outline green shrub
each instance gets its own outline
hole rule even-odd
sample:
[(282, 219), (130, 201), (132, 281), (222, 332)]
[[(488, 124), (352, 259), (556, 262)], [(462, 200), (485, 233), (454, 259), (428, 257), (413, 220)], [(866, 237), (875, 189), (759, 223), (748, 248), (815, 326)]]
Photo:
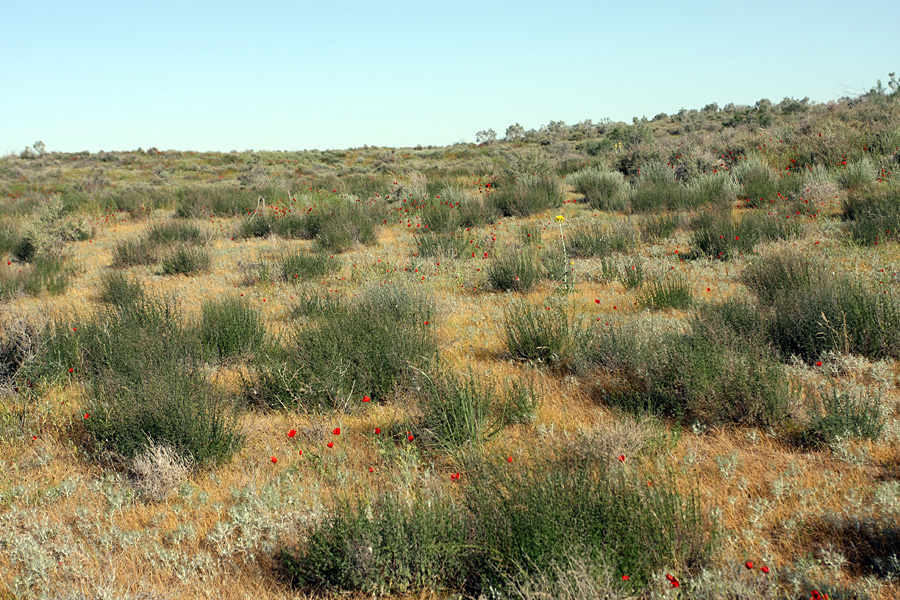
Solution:
[(368, 206), (357, 201), (347, 201), (320, 207), (307, 214), (306, 223), (309, 234), (316, 238), (318, 246), (324, 251), (337, 253), (348, 250), (356, 243), (369, 244), (374, 242), (376, 238), (376, 220), (379, 215)]
[(64, 292), (70, 282), (70, 270), (66, 267), (65, 258), (59, 255), (41, 254), (33, 257), (31, 264), (25, 264), (11, 272), (9, 268), (0, 271), (0, 300), (5, 301), (23, 295), (35, 296), (45, 293), (56, 295)]
[(812, 412), (809, 426), (804, 436), (804, 443), (815, 447), (832, 444), (841, 439), (866, 439), (877, 440), (883, 432), (885, 419), (882, 409), (882, 399), (880, 394), (873, 395), (869, 390), (865, 392), (846, 390), (840, 392), (833, 385), (821, 400), (821, 406)]
[(459, 227), (460, 221), (457, 206), (446, 199), (437, 199), (426, 202), (418, 208), (419, 217), (423, 225), (428, 228), (431, 233), (449, 233), (454, 231)]
[(488, 281), (492, 288), (499, 291), (527, 291), (533, 288), (541, 278), (541, 265), (532, 247), (515, 246), (500, 246), (495, 249), (489, 263), (487, 270)]
[(743, 225), (734, 223), (731, 210), (723, 212), (703, 212), (694, 219), (691, 224), (692, 232), (690, 256), (694, 258), (703, 257), (726, 260), (743, 253), (751, 251), (762, 238), (762, 233), (749, 222)]
[(356, 396), (369, 395), (373, 401), (382, 401), (391, 397), (397, 389), (409, 386), (417, 372), (427, 369), (436, 358), (437, 347), (433, 332), (433, 306), (432, 301), (413, 289), (398, 285), (371, 288), (348, 304), (337, 304), (312, 318), (305, 326), (295, 331), (286, 347), (261, 354), (257, 363), (257, 377), (248, 383), (247, 396), (254, 401), (272, 406), (298, 407), (308, 410), (345, 407)]
[(106, 273), (101, 279), (100, 286), (98, 293), (98, 298), (100, 302), (119, 307), (135, 304), (140, 304), (146, 300), (146, 294), (143, 285), (138, 281), (132, 281), (119, 271)]
[(533, 390), (524, 385), (507, 382), (507, 388), (502, 395), (493, 386), (480, 380), (471, 371), (466, 375), (458, 375), (448, 372), (440, 373), (434, 377), (423, 377), (419, 392), (420, 404), (424, 412), (423, 425), (431, 438), (441, 447), (449, 449), (459, 448), (469, 444), (479, 444), (498, 433), (507, 425), (514, 422), (528, 422), (533, 416), (537, 403)]
[(510, 354), (516, 359), (544, 362), (557, 367), (566, 367), (571, 364), (584, 341), (588, 331), (583, 322), (570, 317), (563, 306), (556, 302), (540, 305), (534, 305), (528, 302), (512, 302), (505, 311), (503, 326), (505, 344)]
[(777, 358), (767, 345), (739, 335), (717, 322), (704, 319), (701, 314), (692, 320), (690, 333), (671, 332), (652, 340), (630, 340), (633, 331), (613, 332), (607, 330), (591, 350), (592, 362), (607, 374), (597, 392), (605, 402), (635, 412), (667, 416), (686, 423), (697, 421), (709, 424), (725, 424), (732, 423), (763, 426), (774, 425), (786, 416), (786, 399), (788, 391)]
[(202, 320), (199, 330), (199, 337), (205, 356), (222, 359), (237, 356), (243, 356), (259, 350), (265, 344), (266, 332), (261, 320), (259, 312), (238, 298), (226, 298), (228, 299), (206, 301), (202, 307)]
[(426, 257), (445, 257), (449, 259), (457, 259), (465, 257), (470, 251), (469, 236), (463, 232), (458, 231), (451, 233), (443, 234), (431, 233), (419, 234), (414, 237), (415, 244), (414, 253), (419, 256)]
[(540, 457), (531, 468), (521, 469), (505, 463), (501, 466), (480, 462), (467, 469), (463, 499), (456, 503), (448, 495), (382, 493), (367, 501), (345, 497), (302, 538), (299, 552), (282, 551), (282, 561), (294, 583), (307, 590), (352, 591), (374, 594), (460, 593), (470, 597), (510, 593), (523, 575), (551, 572), (553, 566), (577, 553), (592, 563), (605, 562), (620, 582), (626, 573), (631, 581), (621, 584), (630, 592), (648, 584), (660, 569), (683, 572), (707, 560), (715, 546), (716, 524), (704, 517), (695, 494), (679, 495), (673, 474), (654, 479), (650, 487), (644, 474), (632, 477), (593, 468), (583, 461), (554, 462)]
[(733, 179), (725, 174), (711, 174), (702, 174), (690, 181), (685, 188), (678, 204), (678, 208), (695, 208), (707, 206), (719, 209), (728, 209), (736, 197), (738, 188)]
[(195, 275), (210, 270), (212, 263), (211, 257), (207, 250), (201, 247), (192, 247), (183, 245), (178, 247), (163, 258), (162, 263), (162, 269), (164, 274), (169, 275), (179, 274), (190, 275)]
[(636, 241), (636, 234), (633, 227), (628, 224), (620, 224), (616, 226), (604, 225), (596, 222), (580, 223), (569, 232), (566, 239), (568, 252), (574, 257), (581, 258), (602, 257), (614, 251), (625, 252), (634, 246)]
[(856, 161), (852, 161), (838, 171), (837, 178), (838, 183), (845, 188), (856, 189), (871, 183), (875, 182), (878, 173), (876, 168), (866, 156), (861, 159)]
[(238, 225), (235, 232), (235, 237), (243, 238), (266, 237), (272, 232), (273, 228), (272, 220), (265, 216), (259, 214), (255, 214), (241, 220)]
[(386, 492), (375, 495), (373, 499), (342, 498), (326, 518), (314, 524), (304, 537), (300, 553), (282, 552), (283, 563), (294, 584), (302, 588), (335, 591), (355, 591), (370, 594), (407, 594), (424, 590), (437, 592), (462, 590), (467, 578), (467, 529), (461, 525), (466, 519), (463, 509), (444, 495), (418, 495), (408, 498), (396, 492)]
[(516, 179), (501, 182), (498, 187), (490, 196), (490, 202), (494, 209), (502, 216), (508, 216), (523, 217), (557, 208), (562, 205), (564, 198), (558, 181), (551, 175), (537, 176), (527, 175)]
[(900, 352), (900, 309), (891, 295), (871, 290), (846, 274), (835, 275), (823, 265), (811, 263), (807, 258), (797, 253), (780, 253), (748, 266), (743, 273), (742, 280), (757, 296), (762, 304), (773, 308), (769, 339), (785, 356), (796, 355), (809, 362), (815, 361), (824, 351), (859, 354), (871, 358), (897, 357)]
[(314, 253), (302, 251), (297, 251), (283, 255), (279, 260), (280, 271), (283, 281), (294, 283), (322, 277), (340, 268), (340, 259), (331, 259), (329, 254), (321, 253)]
[(633, 290), (641, 287), (644, 283), (645, 277), (643, 267), (643, 262), (639, 261), (632, 265), (627, 265), (619, 272), (618, 276), (620, 281), (626, 289)]
[(572, 173), (568, 178), (568, 182), (573, 185), (575, 192), (584, 195), (586, 201), (591, 208), (596, 210), (617, 211), (625, 210), (627, 203), (627, 195), (628, 187), (621, 173), (614, 171), (608, 171), (595, 167)]
[(5, 223), (0, 223), (0, 255), (11, 252), (19, 246), (22, 240), (21, 236), (16, 228), (11, 224), (3, 222)]
[(638, 299), (638, 305), (655, 310), (661, 310), (669, 308), (678, 309), (686, 309), (690, 307), (693, 301), (693, 296), (689, 285), (682, 279), (675, 279), (667, 278), (644, 285)]
[(713, 548), (715, 525), (706, 519), (695, 495), (680, 496), (672, 473), (652, 480), (653, 485), (647, 486), (648, 477), (637, 473), (633, 476), (611, 472), (587, 461), (538, 459), (523, 469), (505, 464), (483, 466), (468, 476), (465, 501), (471, 516), (474, 542), (471, 556), (473, 580), (468, 586), (480, 592), (502, 589), (523, 573), (547, 573), (556, 564), (578, 552), (592, 562), (605, 562), (620, 582), (626, 573), (631, 579), (625, 586), (646, 586), (660, 569), (684, 571), (708, 558)]
[(159, 259), (160, 250), (158, 245), (157, 245), (144, 238), (136, 240), (124, 240), (116, 244), (113, 254), (113, 267), (127, 267), (139, 265), (148, 265), (156, 263)]
[(642, 182), (631, 191), (629, 202), (630, 210), (635, 213), (655, 212), (679, 208), (682, 204), (683, 187), (675, 181), (667, 182), (651, 182)]
[(155, 225), (150, 228), (145, 238), (150, 244), (161, 246), (167, 246), (179, 243), (198, 245), (205, 243), (208, 238), (208, 234), (204, 234), (201, 229), (193, 225), (182, 222), (175, 221)]
[(282, 238), (291, 239), (307, 239), (312, 237), (307, 225), (307, 221), (305, 215), (300, 215), (293, 213), (280, 215), (269, 221), (271, 230)]
[(847, 228), (851, 238), (861, 245), (873, 245), (887, 241), (897, 241), (900, 237), (900, 191), (897, 186), (889, 185), (884, 185), (874, 189), (861, 189), (852, 190), (842, 204), (842, 219), (849, 222)]
[(82, 421), (98, 454), (111, 453), (126, 458), (138, 456), (148, 447), (148, 440), (169, 445), (182, 456), (191, 458), (201, 464), (214, 464), (227, 459), (242, 443), (230, 404), (213, 389), (197, 366), (199, 350), (197, 339), (179, 325), (174, 306), (153, 300), (144, 299), (105, 309), (88, 322), (57, 324), (46, 331), (41, 346), (43, 350), (36, 374), (43, 376), (74, 371), (70, 376), (85, 380), (91, 390)]
[(257, 207), (259, 194), (242, 190), (237, 190), (229, 186), (191, 186), (176, 189), (173, 194), (176, 199), (176, 216), (180, 218), (206, 218), (214, 216), (232, 217), (246, 215)]
[(681, 220), (677, 214), (646, 215), (640, 223), (639, 230), (643, 239), (648, 242), (652, 243), (656, 243), (666, 239), (671, 236), (678, 227)]

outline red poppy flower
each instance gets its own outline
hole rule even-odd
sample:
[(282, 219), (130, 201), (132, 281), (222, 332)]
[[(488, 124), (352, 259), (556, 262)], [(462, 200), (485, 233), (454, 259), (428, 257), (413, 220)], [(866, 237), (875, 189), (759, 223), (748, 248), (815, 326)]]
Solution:
[(623, 575), (622, 578), (623, 581), (627, 581), (631, 579), (630, 578), (628, 575)]
[(303, 451), (301, 450), (299, 450), (298, 455), (301, 456), (303, 455)]
[(88, 419), (90, 415), (88, 414), (90, 413), (85, 413), (83, 418), (86, 419)]
[(407, 439), (408, 439), (408, 441), (412, 442), (414, 440), (414, 436), (413, 435), (409, 435)]
[(374, 432), (376, 435), (381, 433), (381, 429), (376, 427), (374, 431)]
[(273, 464), (277, 463), (278, 461), (278, 459), (274, 456), (273, 455), (270, 459)]
[(340, 435), (341, 431), (339, 427), (337, 428), (335, 428), (332, 433), (335, 435)]
[(328, 444), (327, 442), (327, 447), (329, 448), (333, 448), (334, 444), (333, 442), (329, 442)]
[(507, 462), (510, 463), (511, 463), (513, 459), (512, 458), (511, 456), (507, 458)]
[(290, 439), (291, 438), (295, 437), (296, 433), (297, 433), (296, 430), (292, 429), (287, 433), (287, 435)]
[(767, 566), (764, 566), (759, 569), (763, 572), (763, 573), (768, 574), (770, 570)]
[(364, 402), (370, 402), (371, 400), (369, 396), (367, 395), (365, 395), (362, 400)]
[(752, 561), (749, 561), (745, 563), (745, 567), (749, 570), (752, 570), (754, 565)]

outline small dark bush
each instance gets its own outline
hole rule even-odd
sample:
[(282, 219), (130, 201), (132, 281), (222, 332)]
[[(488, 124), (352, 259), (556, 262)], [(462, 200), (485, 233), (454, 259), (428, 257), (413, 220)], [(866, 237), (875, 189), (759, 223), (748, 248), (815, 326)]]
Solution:
[(7, 270), (0, 271), (0, 300), (6, 301), (21, 295), (37, 296), (43, 293), (54, 295), (64, 292), (70, 282), (70, 272), (66, 265), (64, 257), (58, 255), (40, 254), (33, 258), (31, 263), (25, 265), (11, 273)]
[(639, 229), (644, 240), (651, 243), (655, 243), (664, 240), (672, 235), (679, 225), (681, 220), (679, 216), (675, 214), (664, 214), (660, 215), (651, 215), (644, 217), (640, 224)]
[(833, 386), (821, 399), (821, 410), (814, 410), (805, 437), (805, 442), (809, 445), (817, 447), (833, 443), (839, 439), (878, 439), (881, 435), (886, 422), (882, 411), (880, 395), (874, 395), (869, 392), (854, 392), (847, 390), (840, 392)]
[(863, 245), (873, 245), (890, 241), (900, 240), (900, 192), (896, 186), (882, 186), (874, 190), (866, 189), (858, 189), (849, 193), (842, 206), (842, 218), (847, 222), (847, 229), (852, 239)]
[(206, 242), (206, 237), (202, 231), (196, 226), (182, 222), (175, 221), (171, 222), (158, 224), (151, 227), (146, 236), (146, 239), (149, 243), (162, 246), (168, 246), (178, 243), (182, 243), (198, 245)]
[(582, 223), (572, 229), (567, 236), (567, 250), (574, 257), (583, 258), (602, 257), (614, 251), (619, 252), (625, 252), (635, 246), (636, 236), (634, 229), (629, 224), (621, 224), (617, 226), (603, 225), (597, 222)]
[(463, 232), (457, 231), (458, 232), (444, 234), (428, 233), (416, 235), (414, 239), (416, 245), (414, 249), (414, 253), (423, 257), (445, 257), (449, 259), (456, 259), (465, 257), (470, 251), (469, 236)]

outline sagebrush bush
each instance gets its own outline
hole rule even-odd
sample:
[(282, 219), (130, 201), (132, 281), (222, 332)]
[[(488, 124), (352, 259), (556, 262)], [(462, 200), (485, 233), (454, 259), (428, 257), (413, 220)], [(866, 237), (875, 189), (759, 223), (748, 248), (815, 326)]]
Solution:
[(283, 348), (261, 354), (257, 361), (257, 376), (247, 385), (247, 397), (253, 401), (275, 407), (299, 407), (306, 410), (346, 407), (354, 395), (369, 395), (373, 401), (382, 401), (392, 398), (397, 389), (409, 386), (418, 372), (429, 368), (436, 358), (437, 348), (432, 322), (434, 309), (432, 301), (414, 289), (399, 285), (370, 288), (351, 302), (332, 305), (332, 309), (318, 314), (302, 327), (297, 329)]
[(691, 223), (692, 234), (691, 241), (691, 257), (696, 258), (701, 257), (728, 260), (740, 254), (751, 251), (761, 238), (761, 232), (756, 229), (735, 224), (731, 210), (716, 212), (704, 212), (698, 215)]
[(149, 243), (162, 246), (167, 246), (179, 243), (184, 243), (198, 245), (206, 243), (209, 239), (210, 234), (206, 233), (196, 226), (192, 224), (176, 221), (155, 224), (148, 231), (145, 238)]
[(319, 247), (324, 251), (337, 253), (349, 250), (355, 243), (370, 244), (376, 240), (376, 223), (380, 224), (383, 220), (376, 205), (368, 205), (359, 201), (347, 200), (321, 206), (310, 212), (306, 218), (306, 226), (310, 235), (314, 236)]
[(141, 496), (157, 502), (164, 500), (175, 491), (175, 489), (187, 479), (191, 469), (190, 461), (183, 458), (169, 446), (149, 440), (146, 450), (132, 460), (130, 470), (133, 476), (135, 489)]
[(206, 356), (213, 358), (223, 359), (231, 357), (248, 355), (261, 349), (266, 341), (266, 332), (258, 310), (239, 298), (224, 298), (226, 299), (205, 301), (202, 307), (202, 320), (199, 330), (199, 338)]
[(176, 215), (180, 218), (200, 218), (214, 216), (234, 217), (244, 215), (257, 207), (258, 201), (258, 194), (242, 190), (236, 190), (230, 186), (193, 186), (174, 189), (173, 195), (176, 203)]
[(678, 203), (678, 208), (687, 208), (710, 207), (721, 209), (727, 209), (737, 196), (738, 186), (730, 176), (722, 173), (717, 174), (708, 173), (698, 175), (687, 184)]
[(584, 195), (584, 201), (594, 210), (619, 211), (625, 210), (627, 203), (627, 195), (628, 187), (622, 174), (617, 171), (608, 171), (596, 167), (592, 167), (569, 175), (567, 179), (569, 183), (573, 185), (575, 192)]
[(487, 271), (487, 278), (490, 285), (494, 290), (523, 292), (532, 289), (539, 281), (541, 277), (541, 266), (540, 261), (534, 249), (529, 246), (510, 245), (497, 247), (491, 256)]

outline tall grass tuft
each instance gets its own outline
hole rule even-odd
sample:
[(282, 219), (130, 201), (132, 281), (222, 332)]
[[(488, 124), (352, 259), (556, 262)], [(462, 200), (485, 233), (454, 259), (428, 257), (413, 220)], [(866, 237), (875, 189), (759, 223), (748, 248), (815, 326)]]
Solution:
[(527, 175), (514, 179), (502, 182), (490, 197), (491, 204), (501, 216), (523, 217), (557, 208), (562, 205), (564, 198), (559, 182), (551, 175), (536, 176), (532, 175)]
[(490, 260), (487, 271), (488, 281), (492, 288), (499, 291), (510, 291), (523, 292), (531, 289), (539, 282), (541, 275), (541, 265), (534, 249), (529, 246), (510, 245), (496, 248)]
[(570, 366), (575, 359), (578, 351), (585, 341), (588, 330), (582, 321), (570, 316), (563, 305), (549, 300), (546, 305), (535, 305), (525, 301), (518, 301), (510, 304), (506, 309), (503, 322), (504, 339), (507, 350), (514, 358), (547, 363), (553, 366), (563, 368)]
[(583, 194), (588, 205), (594, 210), (619, 211), (625, 210), (627, 203), (627, 193), (628, 187), (621, 173), (617, 171), (607, 171), (597, 167), (593, 167), (572, 173), (566, 180), (573, 186), (576, 193)]
[(266, 333), (259, 312), (237, 298), (227, 298), (220, 300), (213, 300), (205, 302), (202, 307), (202, 320), (199, 330), (199, 338), (205, 355), (211, 358), (223, 359), (236, 356), (245, 356), (260, 350), (265, 343)]

